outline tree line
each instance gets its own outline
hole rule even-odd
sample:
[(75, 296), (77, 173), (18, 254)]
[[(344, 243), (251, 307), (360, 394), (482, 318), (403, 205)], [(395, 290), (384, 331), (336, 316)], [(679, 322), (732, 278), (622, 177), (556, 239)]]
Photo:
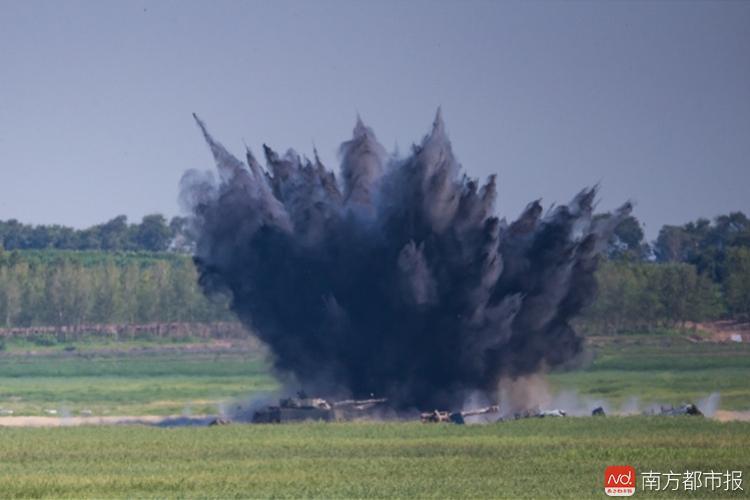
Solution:
[(205, 322), (231, 319), (226, 299), (205, 297), (198, 287), (196, 271), (189, 256), (172, 254), (118, 254), (102, 252), (0, 251), (0, 327), (79, 325), (97, 323), (141, 323), (174, 321), (187, 322)]
[(84, 229), (80, 229), (59, 225), (36, 225), (24, 224), (14, 219), (0, 222), (0, 246), (6, 250), (24, 250), (37, 249), (127, 251), (146, 251), (151, 252), (170, 251), (187, 252), (191, 250), (192, 240), (187, 229), (187, 218), (176, 216), (168, 221), (162, 214), (151, 214), (143, 217), (140, 223), (129, 223), (125, 215), (120, 215), (106, 222)]
[(663, 328), (685, 327), (686, 322), (697, 322), (717, 319), (725, 315), (726, 305), (719, 286), (704, 275), (699, 274), (693, 265), (681, 263), (655, 263), (612, 260), (602, 263), (597, 272), (599, 291), (596, 300), (585, 312), (580, 321), (580, 328), (589, 333), (643, 332)]
[[(184, 218), (176, 217), (168, 222), (162, 215), (149, 215), (138, 224), (129, 224), (124, 215), (84, 230), (55, 226), (30, 226), (13, 220), (0, 223), (0, 326), (72, 325), (92, 323), (142, 323), (158, 321), (210, 321), (231, 319), (226, 300), (208, 299), (201, 293), (192, 261), (187, 255), (193, 244)], [(712, 221), (702, 219), (679, 226), (663, 226), (655, 242), (647, 243), (640, 222), (631, 215), (616, 228), (597, 273), (599, 297), (587, 308), (579, 322), (582, 330), (605, 333), (679, 327), (686, 323), (724, 318), (750, 319), (750, 221), (741, 211), (717, 217)]]
[(632, 215), (618, 226), (608, 245), (607, 256), (597, 272), (599, 291), (597, 299), (586, 311), (581, 322), (585, 329), (595, 331), (639, 331), (683, 325), (687, 322), (713, 320), (721, 318), (750, 319), (750, 220), (741, 212), (734, 212), (727, 215), (721, 215), (712, 220), (702, 219), (679, 226), (663, 225), (655, 242), (646, 243), (640, 222)]

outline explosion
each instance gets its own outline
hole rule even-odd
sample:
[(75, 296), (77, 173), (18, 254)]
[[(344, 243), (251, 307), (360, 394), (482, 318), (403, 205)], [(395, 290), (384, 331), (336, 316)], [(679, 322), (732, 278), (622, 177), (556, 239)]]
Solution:
[(247, 149), (245, 165), (211, 137), (201, 119), (195, 117), (215, 159), (219, 176), (189, 170), (181, 180), (181, 199), (190, 212), (197, 241), (194, 258), (205, 293), (229, 292), (233, 311), (271, 348), (278, 373), (291, 375), (310, 392), (325, 396), (386, 397), (397, 408), (447, 408), (462, 404), (467, 395), (479, 392), (494, 400), (500, 379), (524, 376), (566, 362), (581, 351), (581, 340), (569, 323), (596, 296), (595, 270), (599, 255), (617, 224), (632, 210), (627, 203), (609, 218), (591, 218), (596, 188), (584, 189), (566, 206), (558, 206), (544, 214), (539, 200), (530, 203), (517, 220), (509, 224), (492, 213), (497, 192), (495, 175), (483, 185), (461, 173), (439, 111), (430, 132), (406, 159), (388, 155), (369, 128), (358, 119), (351, 139), (340, 146), (340, 179), (322, 164), (316, 152), (312, 161), (290, 150), (283, 157), (264, 144), (266, 170)]

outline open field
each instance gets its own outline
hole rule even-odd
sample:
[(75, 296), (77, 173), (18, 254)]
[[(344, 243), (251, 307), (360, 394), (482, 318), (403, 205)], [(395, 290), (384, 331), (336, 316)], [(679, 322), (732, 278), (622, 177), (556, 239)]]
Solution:
[[(78, 415), (90, 412), (96, 416), (137, 415), (216, 414), (232, 398), (249, 399), (255, 394), (273, 391), (279, 384), (270, 374), (263, 354), (254, 343), (216, 341), (212, 343), (196, 343), (189, 340), (178, 342), (153, 341), (103, 342), (85, 342), (39, 346), (23, 341), (8, 342), (5, 351), (0, 354), (0, 417), (10, 412), (17, 416), (46, 416), (52, 409), (60, 415)], [(603, 400), (613, 409), (633, 407), (636, 399), (640, 409), (655, 404), (680, 404), (686, 401), (698, 401), (717, 391), (721, 395), (719, 408), (732, 411), (750, 410), (750, 346), (743, 344), (692, 343), (679, 336), (627, 336), (591, 339), (588, 346), (590, 361), (580, 369), (550, 374), (548, 378), (551, 392), (576, 392), (587, 405)]]
[[(481, 426), (427, 425), (416, 423), (362, 423), (266, 425), (235, 425), (224, 427), (159, 429), (139, 426), (116, 426), (43, 429), (0, 429), (0, 491), (3, 497), (42, 497), (71, 498), (94, 497), (410, 497), (469, 498), (484, 497), (602, 497), (603, 472), (606, 465), (631, 464), (639, 471), (736, 470), (750, 471), (750, 423), (722, 423), (689, 417), (665, 418), (646, 417), (606, 418), (533, 419)], [(653, 497), (670, 498), (681, 492), (658, 492)], [(722, 497), (724, 492), (706, 492), (700, 497)]]
[(12, 347), (0, 357), (0, 411), (18, 416), (29, 415), (49, 415), (52, 410), (59, 415), (78, 415), (89, 411), (94, 415), (169, 415), (185, 413), (216, 414), (227, 399), (273, 390), (278, 384), (268, 373), (267, 364), (259, 352), (249, 350), (242, 346), (179, 344), (148, 344), (127, 342), (118, 344), (90, 345), (72, 352), (63, 351), (57, 345), (35, 350), (33, 354)]
[[(158, 428), (144, 425), (37, 428), (4, 428), (0, 416), (0, 497), (95, 497), (430, 497), (453, 498), (488, 497), (601, 497), (604, 466), (630, 463), (638, 471), (743, 470), (746, 494), (750, 463), (750, 422), (723, 422), (691, 417), (622, 417), (519, 420), (481, 426), (427, 425), (416, 423), (360, 423)], [(55, 419), (65, 426), (68, 417), (89, 414), (106, 422), (124, 415), (216, 414), (232, 397), (244, 400), (279, 387), (256, 344), (216, 342), (205, 344), (187, 342), (92, 342), (41, 346), (9, 342), (0, 357), (0, 410), (33, 420)], [(632, 336), (589, 339), (589, 362), (576, 371), (554, 373), (547, 377), (552, 391), (574, 391), (586, 402), (604, 398), (614, 409), (636, 395), (644, 406), (650, 403), (677, 404), (721, 391), (721, 409), (750, 410), (750, 349), (744, 344), (692, 343), (679, 336)], [(652, 493), (654, 497), (671, 498), (685, 491)], [(721, 497), (730, 493), (705, 491), (700, 497)], [(64, 418), (50, 417), (50, 409)]]
[(642, 408), (652, 404), (668, 404), (677, 405), (687, 401), (697, 402), (713, 393), (720, 393), (720, 408), (726, 410), (749, 410), (750, 404), (750, 345), (735, 343), (691, 343), (682, 336), (630, 335), (617, 337), (606, 337), (590, 339), (587, 349), (592, 360), (581, 369), (550, 374), (549, 379), (553, 389), (573, 390), (588, 398), (605, 400), (615, 407), (631, 404), (636, 400)]

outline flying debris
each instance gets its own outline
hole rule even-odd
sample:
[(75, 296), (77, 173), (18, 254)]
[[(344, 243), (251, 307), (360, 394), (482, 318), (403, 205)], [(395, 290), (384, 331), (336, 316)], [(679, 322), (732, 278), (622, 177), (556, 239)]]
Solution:
[[(290, 150), (281, 155), (264, 144), (265, 169), (248, 148), (244, 164), (212, 137), (201, 120), (195, 117), (217, 164), (218, 176), (189, 170), (181, 180), (181, 200), (191, 214), (191, 229), (198, 238), (194, 258), (205, 293), (230, 293), (233, 312), (271, 348), (276, 372), (327, 398), (367, 398), (371, 393), (385, 396), (394, 409), (461, 407), (467, 395), (479, 392), (494, 401), (500, 377), (517, 377), (568, 362), (580, 352), (582, 343), (570, 322), (596, 295), (594, 273), (600, 253), (618, 222), (632, 211), (627, 203), (611, 217), (593, 220), (592, 214), (597, 188), (584, 189), (567, 205), (559, 205), (544, 214), (540, 201), (531, 202), (518, 219), (510, 223), (495, 216), (496, 178), (491, 175), (483, 185), (463, 174), (452, 147), (439, 111), (431, 130), (407, 157), (389, 156), (372, 131), (358, 118), (352, 138), (340, 147), (340, 177), (323, 165), (316, 154), (313, 161)], [(332, 409), (313, 407), (294, 411), (329, 415)], [(292, 414), (292, 408), (279, 405), (277, 413)]]

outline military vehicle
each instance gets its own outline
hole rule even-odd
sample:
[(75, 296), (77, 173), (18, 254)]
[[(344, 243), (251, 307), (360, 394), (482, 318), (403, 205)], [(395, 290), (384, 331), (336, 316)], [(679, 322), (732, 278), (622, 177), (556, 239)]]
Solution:
[(303, 392), (299, 392), (297, 397), (284, 398), (280, 400), (278, 405), (269, 406), (254, 413), (252, 419), (252, 423), (274, 423), (308, 421), (323, 421), (354, 420), (358, 418), (366, 418), (370, 416), (387, 401), (386, 399), (346, 400), (335, 402), (330, 402), (321, 398), (310, 398)]
[(461, 425), (461, 424), (465, 424), (465, 417), (499, 413), (499, 406), (493, 405), (488, 407), (479, 409), (457, 412), (452, 412), (437, 410), (421, 413), (420, 418), (421, 422), (426, 423), (444, 423), (448, 422)]
[(564, 417), (568, 414), (564, 410), (560, 409), (553, 409), (549, 410), (545, 410), (538, 412), (535, 416), (540, 418), (549, 417)]
[(208, 423), (209, 428), (211, 426), (220, 426), (232, 424), (230, 420), (222, 417), (218, 417), (213, 419)]
[(420, 419), (422, 423), (440, 423), (451, 422), (451, 418), (452, 413), (448, 411), (441, 411), (436, 409), (431, 412), (424, 412), (420, 414)]
[(690, 416), (703, 416), (703, 413), (699, 410), (695, 404), (691, 403), (687, 403), (676, 408), (674, 407), (660, 407), (660, 411), (654, 411), (646, 414), (650, 415), (665, 416), (681, 416), (685, 415)]
[(255, 412), (252, 418), (252, 423), (271, 423), (292, 422), (310, 420), (330, 421), (334, 419), (332, 407), (326, 400), (319, 398), (309, 398), (303, 393), (298, 393), (298, 397), (293, 397), (280, 399), (279, 404), (270, 406)]
[(517, 420), (521, 419), (532, 418), (559, 417), (567, 417), (567, 411), (560, 409), (554, 409), (542, 410), (538, 408), (528, 409), (506, 415), (501, 418), (501, 421)]

